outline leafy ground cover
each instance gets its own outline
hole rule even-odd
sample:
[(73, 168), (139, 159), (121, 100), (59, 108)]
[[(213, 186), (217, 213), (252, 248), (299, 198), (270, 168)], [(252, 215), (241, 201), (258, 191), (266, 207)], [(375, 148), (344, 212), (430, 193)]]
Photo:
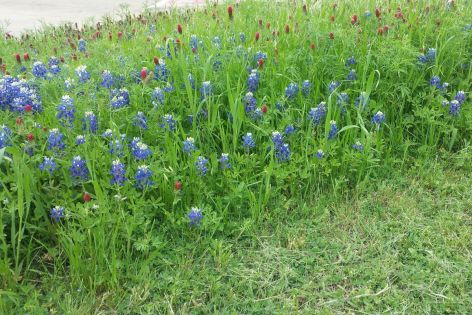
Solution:
[(469, 94), (472, 78), (472, 12), (467, 4), (441, 1), (408, 3), (361, 1), (267, 5), (263, 2), (246, 1), (240, 4), (212, 5), (201, 11), (144, 12), (138, 16), (125, 13), (120, 21), (108, 20), (79, 29), (72, 24), (15, 37), (3, 33), (1, 46), (0, 115), (3, 125), (0, 131), (1, 269), (0, 309), (5, 313), (125, 313), (351, 313), (467, 313), (471, 306), (471, 155), (472, 113)]

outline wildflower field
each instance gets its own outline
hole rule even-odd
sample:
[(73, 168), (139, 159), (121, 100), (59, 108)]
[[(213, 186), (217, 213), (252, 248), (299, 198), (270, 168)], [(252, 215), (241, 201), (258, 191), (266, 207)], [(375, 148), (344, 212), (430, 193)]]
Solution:
[(139, 15), (123, 12), (121, 20), (106, 19), (80, 28), (72, 24), (14, 36), (2, 31), (0, 42), (0, 314), (277, 314), (400, 313), (467, 314), (472, 308), (472, 96), (472, 1), (287, 1), (275, 2), (249, 1), (166, 12), (146, 11)]

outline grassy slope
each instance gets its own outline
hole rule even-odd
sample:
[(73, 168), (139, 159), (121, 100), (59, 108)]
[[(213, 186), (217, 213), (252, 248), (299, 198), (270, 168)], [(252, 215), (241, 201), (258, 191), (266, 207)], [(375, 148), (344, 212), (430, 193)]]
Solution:
[(287, 201), (287, 208), (273, 209), (259, 224), (243, 223), (241, 229), (232, 232), (233, 236), (211, 237), (196, 234), (193, 239), (167, 233), (155, 259), (126, 266), (127, 280), (118, 284), (115, 289), (87, 291), (78, 286), (70, 286), (68, 279), (55, 276), (45, 276), (40, 287), (23, 286), (24, 296), (17, 297), (28, 302), (21, 308), (36, 313), (47, 307), (52, 313), (90, 314), (95, 313), (193, 313), (206, 314), (210, 312), (258, 314), (277, 313), (332, 313), (353, 311), (371, 313), (467, 313), (472, 306), (471, 286), (472, 272), (470, 268), (472, 257), (470, 250), (472, 217), (471, 154), (470, 149), (455, 155), (444, 156), (438, 161), (419, 165), (407, 174), (396, 174), (387, 180), (374, 182), (367, 188), (341, 196), (317, 196), (315, 201), (299, 206)]

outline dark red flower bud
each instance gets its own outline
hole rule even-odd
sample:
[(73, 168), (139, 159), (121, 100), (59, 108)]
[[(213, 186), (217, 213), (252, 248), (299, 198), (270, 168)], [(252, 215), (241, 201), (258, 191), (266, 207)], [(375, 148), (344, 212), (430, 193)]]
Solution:
[(175, 184), (175, 190), (179, 191), (179, 189), (180, 191), (182, 187), (182, 183), (180, 181), (176, 181)]
[(90, 194), (88, 192), (84, 192), (83, 197), (83, 201), (86, 202), (90, 202), (92, 198)]
[(143, 67), (140, 72), (141, 79), (144, 80), (147, 76), (148, 71), (147, 68)]
[(290, 28), (288, 24), (286, 24), (285, 27), (285, 33), (289, 34), (288, 33), (290, 32)]
[(258, 32), (256, 32), (255, 36), (255, 40), (258, 41), (260, 37), (260, 33)]
[(232, 19), (233, 17), (233, 8), (230, 4), (227, 9), (229, 18)]
[(26, 104), (24, 107), (24, 110), (27, 112), (31, 112), (32, 110), (32, 106), (30, 104)]
[(159, 64), (159, 58), (158, 57), (154, 57), (153, 60), (153, 61), (155, 65)]
[(353, 15), (351, 19), (351, 24), (354, 25), (358, 23), (358, 17), (357, 15)]
[(30, 59), (29, 54), (28, 53), (24, 53), (23, 57), (24, 61), (29, 61)]
[(331, 15), (330, 17), (330, 21), (333, 22), (335, 21), (335, 19), (334, 15)]
[(31, 141), (30, 142), (34, 140), (34, 137), (32, 133), (28, 133), (26, 136), (27, 141)]
[(261, 68), (262, 70), (264, 63), (264, 59), (260, 59), (259, 58), (258, 63), (259, 68)]
[(329, 38), (332, 39), (334, 39), (334, 33), (332, 32), (329, 33)]
[(117, 32), (119, 33), (117, 34), (119, 39), (121, 39), (123, 35), (124, 34), (120, 31), (121, 32)]
[(262, 113), (265, 114), (267, 113), (268, 109), (267, 105), (265, 104), (264, 104), (261, 109)]
[(15, 121), (16, 125), (22, 125), (23, 123), (23, 121), (21, 117), (17, 117)]
[(183, 30), (181, 24), (178, 24), (177, 29), (178, 33), (181, 34), (182, 34)]
[(16, 53), (15, 56), (16, 61), (19, 63), (21, 63), (21, 58), (19, 53)]

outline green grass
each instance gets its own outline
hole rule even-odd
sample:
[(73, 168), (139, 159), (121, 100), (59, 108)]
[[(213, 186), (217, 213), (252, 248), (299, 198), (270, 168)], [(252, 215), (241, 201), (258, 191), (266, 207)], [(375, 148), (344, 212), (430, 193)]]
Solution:
[[(472, 8), (467, 0), (448, 8), (443, 1), (406, 2), (400, 5), (405, 21), (394, 17), (397, 1), (382, 3), (382, 20), (375, 18), (376, 1), (342, 1), (334, 10), (332, 2), (309, 2), (306, 15), (301, 6), (284, 2), (272, 7), (263, 2), (245, 1), (234, 8), (234, 18), (229, 20), (226, 6), (207, 6), (205, 11), (144, 12), (140, 20), (125, 12), (121, 21), (104, 20), (99, 39), (94, 24), (77, 31), (72, 25), (50, 28), (18, 38), (0, 38), (0, 80), (11, 77), (24, 78), (42, 99), (43, 113), (30, 114), (0, 109), (0, 119), (12, 132), (10, 137), (0, 128), (0, 314), (277, 314), (398, 313), (467, 314), (472, 308), (471, 210), (472, 206), (472, 112), (470, 91), (472, 79)], [(109, 152), (108, 140), (101, 135), (109, 127), (115, 134), (141, 138), (154, 153), (144, 161), (136, 160), (126, 143), (121, 159), (128, 179), (123, 186), (110, 183), (110, 169), (117, 156)], [(248, 86), (248, 69), (258, 68), (255, 52), (267, 53), (255, 97), (258, 109), (266, 105), (269, 110), (257, 120), (245, 112), (244, 99)], [(143, 66), (155, 73), (153, 57), (167, 63), (175, 90), (165, 93), (165, 103), (153, 107), (151, 95), (155, 88), (167, 88), (167, 82), (138, 78)], [(120, 109), (110, 108), (110, 90), (100, 86), (102, 70), (110, 70), (129, 92), (130, 104)], [(51, 55), (64, 58), (59, 75), (36, 79), (32, 72), (33, 61), (47, 62)], [(295, 126), (295, 133), (282, 137), (291, 149), (290, 161), (279, 162), (271, 138), (273, 130), (283, 132), (287, 125)], [(71, 128), (60, 125), (57, 114), (62, 95), (71, 95), (76, 111)], [(154, 183), (143, 189), (135, 188), (135, 173), (141, 164), (149, 165)], [(49, 133), (45, 129), (60, 128), (67, 148), (58, 153), (47, 147)], [(311, 92), (288, 101), (284, 91), (291, 82), (301, 86), (305, 79), (313, 84)], [(90, 178), (75, 180), (69, 169), (76, 154), (84, 158)], [(98, 134), (82, 130), (82, 119), (87, 111), (93, 111), (98, 119)], [(441, 102), (453, 100), (460, 90), (467, 96), (456, 116)], [(317, 125), (309, 120), (310, 109), (326, 101), (326, 114)], [(53, 175), (38, 168), (45, 156), (54, 156), (59, 168)], [(200, 226), (190, 226), (188, 214), (192, 206), (204, 209)], [(142, 130), (131, 123), (139, 110), (148, 117), (149, 130)], [(208, 157), (208, 175), (199, 177), (195, 164), (198, 156)], [(176, 129), (173, 133), (160, 127), (164, 114), (174, 114)], [(86, 64), (92, 79), (80, 84), (74, 69)], [(184, 153), (182, 141), (193, 136), (198, 150), (191, 154)], [(50, 218), (51, 207), (64, 206), (66, 215), (57, 222)], [(436, 59), (419, 66), (418, 56), (436, 48)], [(242, 147), (242, 137), (251, 132), (257, 145), (249, 151)], [(202, 100), (200, 90), (204, 81), (212, 81), (213, 95)], [(223, 152), (228, 154), (233, 168), (222, 171), (218, 160)], [(429, 85), (434, 74), (450, 86), (444, 90)], [(188, 45), (193, 33), (203, 43), (194, 54)], [(376, 127), (371, 118), (379, 111), (385, 113), (385, 122)], [(87, 40), (86, 53), (76, 50), (78, 35)], [(359, 96), (369, 97), (369, 105), (363, 109), (354, 104)], [(335, 138), (329, 139), (331, 120), (335, 120), (339, 129)], [(357, 78), (353, 83), (345, 79), (350, 67), (356, 70)], [(341, 92), (347, 93), (349, 101), (341, 106), (336, 103)], [(331, 81), (341, 81), (341, 86), (332, 93), (327, 89)], [(14, 54), (30, 54), (30, 61), (17, 62)], [(86, 144), (75, 145), (77, 134), (86, 136)], [(350, 24), (353, 13), (359, 15), (359, 25)], [(345, 64), (352, 55), (358, 62), (346, 68)], [(182, 44), (173, 52), (172, 41), (178, 38)], [(91, 203), (82, 199), (85, 192), (91, 194)], [(188, 80), (189, 72), (195, 80), (195, 90)], [(69, 89), (65, 81), (71, 77), (75, 82)], [(176, 33), (177, 24), (183, 25), (183, 34)], [(389, 25), (388, 33), (378, 34), (385, 25)], [(174, 189), (176, 181), (182, 182), (182, 190)], [(239, 32), (245, 33), (246, 42), (239, 40)], [(220, 36), (221, 48), (215, 42), (214, 36)], [(352, 148), (358, 140), (364, 149)], [(168, 43), (172, 58), (165, 57)], [(155, 34), (150, 31), (151, 22), (156, 26)], [(325, 156), (315, 157), (320, 148)]]
[(285, 201), (276, 209), (268, 210), (259, 224), (246, 220), (236, 229), (210, 237), (204, 233), (195, 233), (191, 236), (176, 235), (173, 231), (162, 230), (152, 236), (152, 242), (157, 243), (147, 259), (132, 262), (123, 267), (122, 279), (113, 288), (98, 284), (106, 279), (93, 278), (93, 291), (80, 284), (71, 285), (70, 277), (44, 273), (56, 263), (39, 256), (41, 279), (23, 286), (9, 297), (14, 301), (22, 301), (17, 312), (36, 314), (48, 310), (53, 314), (154, 313), (197, 314), (217, 313), (224, 314), (237, 313), (256, 314), (279, 313), (324, 314), (358, 312), (367, 313), (403, 313), (466, 314), (472, 306), (471, 286), (472, 196), (470, 173), (472, 158), (470, 149), (457, 155), (443, 155), (435, 162), (420, 164), (406, 174), (394, 174), (388, 179), (374, 182), (367, 188), (337, 196), (329, 195), (313, 196), (314, 200), (296, 202), (292, 200)]

